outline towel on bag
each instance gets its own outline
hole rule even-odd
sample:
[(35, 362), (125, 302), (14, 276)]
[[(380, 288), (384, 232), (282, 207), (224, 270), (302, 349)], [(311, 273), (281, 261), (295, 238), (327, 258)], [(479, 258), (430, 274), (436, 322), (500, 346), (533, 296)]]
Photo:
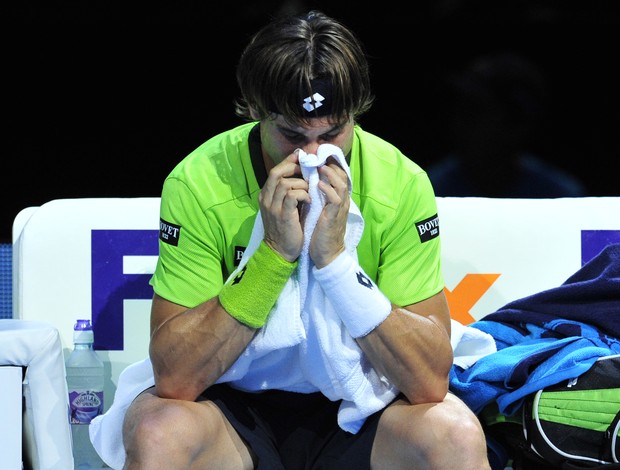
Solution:
[(450, 383), (451, 389), (477, 413), (488, 404), (496, 400), (500, 412), (509, 415), (518, 411), (527, 396), (541, 389), (579, 376), (587, 371), (600, 357), (620, 354), (620, 244), (609, 244), (594, 258), (584, 265), (559, 286), (515, 300), (470, 325), (474, 329), (486, 332), (494, 338), (498, 351), (483, 358), (465, 371), (454, 365), (451, 370)]
[[(338, 415), (338, 423), (344, 429), (353, 433), (357, 432), (367, 417), (383, 408), (395, 398), (399, 392), (391, 383), (372, 368), (356, 342), (345, 330), (343, 324), (312, 275), (312, 263), (308, 254), (311, 237), (325, 202), (324, 196), (318, 188), (318, 168), (332, 156), (346, 172), (351, 193), (350, 169), (340, 148), (330, 144), (322, 144), (315, 155), (298, 152), (303, 177), (308, 181), (312, 203), (304, 206), (301, 213), (304, 223), (304, 243), (297, 267), (270, 313), (267, 323), (258, 332), (242, 354), (217, 382), (230, 382), (235, 388), (258, 391), (270, 388), (278, 388), (305, 393), (320, 391), (332, 400), (342, 400)], [(129, 366), (121, 373), (115, 397), (109, 411), (91, 421), (90, 434), (94, 447), (108, 466), (121, 470), (126, 460), (122, 438), (122, 425), (126, 410), (139, 393), (155, 384), (150, 359), (146, 358)], [(452, 320), (452, 344), (456, 360), (463, 368), (473, 364), (478, 358), (496, 350), (493, 337)], [(360, 210), (351, 198), (345, 237), (345, 249), (357, 260), (356, 248), (362, 235), (364, 223)], [(231, 277), (241, 270), (263, 239), (264, 229), (260, 212), (256, 218), (250, 240), (238, 267)], [(305, 384), (287, 388), (287, 384), (300, 380)]]

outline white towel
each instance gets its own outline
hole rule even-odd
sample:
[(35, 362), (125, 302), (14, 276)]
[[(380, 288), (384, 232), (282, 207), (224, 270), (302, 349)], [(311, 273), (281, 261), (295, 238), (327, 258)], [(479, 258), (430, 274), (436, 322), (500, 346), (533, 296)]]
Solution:
[[(313, 265), (308, 252), (312, 234), (325, 203), (323, 194), (318, 188), (319, 175), (318, 170), (332, 156), (347, 173), (350, 198), (351, 188), (350, 170), (341, 149), (331, 144), (321, 144), (316, 155), (299, 151), (299, 160), (304, 178), (308, 181), (312, 203), (304, 206), (302, 216), (304, 223), (304, 242), (297, 267), (270, 314), (267, 323), (257, 334), (240, 357), (218, 382), (230, 382), (243, 390), (260, 390), (274, 384), (282, 388), (305, 392), (320, 391), (331, 400), (342, 400), (338, 416), (339, 426), (352, 433), (358, 432), (366, 417), (383, 408), (397, 395), (398, 390), (368, 364), (357, 343), (346, 331), (343, 324), (311, 273)], [(345, 238), (345, 249), (357, 260), (356, 249), (363, 232), (364, 222), (358, 207), (351, 198)], [(243, 267), (264, 236), (264, 228), (259, 212), (254, 226), (250, 242), (234, 275)], [(297, 346), (293, 353), (280, 351), (275, 361), (264, 358), (267, 354)], [(302, 386), (295, 382), (301, 376), (290, 371), (297, 368), (308, 385)], [(270, 377), (270, 381), (265, 383), (264, 376)]]
[(497, 351), (495, 340), (492, 335), (473, 327), (464, 325), (455, 320), (451, 320), (451, 343), (454, 355), (453, 364), (465, 369), (469, 368), (479, 359), (487, 355)]
[(125, 451), (122, 436), (122, 425), (128, 407), (140, 393), (154, 385), (154, 377), (150, 358), (132, 364), (123, 370), (119, 376), (118, 386), (111, 406), (107, 412), (94, 418), (89, 425), (89, 435), (93, 446), (105, 463), (114, 470), (122, 470), (125, 462)]

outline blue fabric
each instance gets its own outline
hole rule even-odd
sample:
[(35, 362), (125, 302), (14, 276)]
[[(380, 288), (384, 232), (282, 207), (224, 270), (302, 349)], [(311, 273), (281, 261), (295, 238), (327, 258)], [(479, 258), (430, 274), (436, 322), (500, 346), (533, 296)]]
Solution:
[(519, 328), (526, 324), (532, 324), (544, 327), (550, 322), (556, 319), (564, 319), (587, 323), (593, 326), (601, 333), (620, 339), (620, 301), (620, 243), (609, 245), (562, 284), (561, 286), (514, 301), (484, 318), (486, 320), (500, 322)]
[(12, 318), (12, 244), (2, 243), (0, 245), (0, 319), (8, 319)]
[(451, 389), (459, 396), (478, 414), (488, 403), (496, 401), (501, 413), (511, 415), (517, 412), (526, 396), (540, 389), (578, 376), (587, 371), (599, 357), (620, 353), (620, 244), (612, 244), (607, 247), (560, 286), (512, 302), (495, 312), (469, 325), (493, 336), (496, 342), (498, 351), (480, 359), (467, 370), (453, 365), (450, 376)]

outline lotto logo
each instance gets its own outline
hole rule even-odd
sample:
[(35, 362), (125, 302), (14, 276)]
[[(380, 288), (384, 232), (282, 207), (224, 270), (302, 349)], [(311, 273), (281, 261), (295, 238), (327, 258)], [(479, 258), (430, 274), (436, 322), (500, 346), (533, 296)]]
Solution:
[(322, 95), (318, 93), (314, 93), (314, 94), (305, 98), (304, 101), (303, 106), (306, 111), (310, 112), (322, 106), (325, 99)]

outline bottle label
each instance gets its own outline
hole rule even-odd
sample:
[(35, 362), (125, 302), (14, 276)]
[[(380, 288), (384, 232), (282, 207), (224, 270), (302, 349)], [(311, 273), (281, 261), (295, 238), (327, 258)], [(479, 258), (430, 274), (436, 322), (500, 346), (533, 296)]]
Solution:
[(69, 392), (69, 399), (71, 415), (71, 424), (89, 424), (93, 418), (103, 413), (103, 391), (89, 391), (73, 391)]

